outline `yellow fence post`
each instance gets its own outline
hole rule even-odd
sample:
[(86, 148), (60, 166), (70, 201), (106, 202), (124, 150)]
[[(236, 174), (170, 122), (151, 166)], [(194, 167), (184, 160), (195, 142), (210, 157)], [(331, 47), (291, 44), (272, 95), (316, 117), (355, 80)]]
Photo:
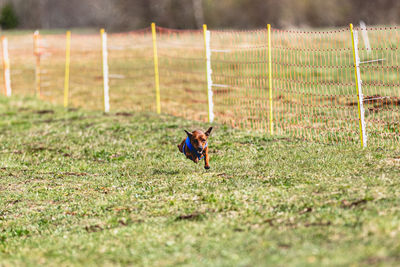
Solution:
[(3, 36), (2, 35), (1, 41), (2, 40), (3, 60), (3, 65), (4, 71), (3, 69), (4, 79), (4, 94), (7, 96), (11, 96), (11, 85), (10, 68), (10, 64), (8, 48), (8, 41), (7, 37)]
[(269, 90), (269, 121), (270, 129), (270, 133), (272, 136), (274, 132), (273, 121), (273, 115), (272, 96), (272, 72), (271, 53), (271, 25), (269, 24), (267, 25), (268, 35), (268, 70)]
[(34, 36), (34, 54), (36, 57), (36, 66), (35, 73), (36, 91), (36, 95), (40, 97), (41, 95), (41, 81), (40, 58), (40, 38), (39, 31), (35, 31)]
[(69, 90), (69, 86), (70, 66), (70, 57), (71, 37), (71, 33), (72, 32), (68, 31), (66, 33), (66, 52), (65, 71), (64, 90), (64, 106), (65, 108), (68, 107)]
[(152, 34), (153, 45), (154, 61), (154, 69), (155, 79), (156, 99), (156, 106), (157, 114), (160, 114), (161, 112), (160, 95), (159, 78), (158, 59), (157, 51), (156, 32), (156, 27), (155, 23), (153, 23), (151, 24)]
[(361, 81), (359, 69), (359, 65), (358, 50), (357, 46), (358, 38), (354, 35), (353, 26), (354, 25), (350, 24), (350, 28), (352, 40), (353, 60), (354, 60), (355, 82), (356, 82), (358, 106), (359, 128), (361, 146), (362, 148), (366, 146), (366, 141), (365, 123), (364, 119), (363, 100), (361, 85)]

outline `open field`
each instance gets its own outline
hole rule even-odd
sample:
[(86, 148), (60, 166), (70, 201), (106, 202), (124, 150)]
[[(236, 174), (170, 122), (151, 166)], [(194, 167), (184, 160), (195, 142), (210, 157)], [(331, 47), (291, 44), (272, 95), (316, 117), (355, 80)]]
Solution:
[[(286, 30), (273, 29), (271, 34), (272, 74), (272, 120), (275, 133), (286, 136), (326, 143), (359, 143), (359, 117), (351, 34), (348, 28), (335, 29), (320, 29), (316, 31)], [(251, 31), (211, 31), (211, 59), (215, 121), (238, 128), (269, 132), (270, 126), (270, 114), (268, 75), (268, 45), (266, 29)], [(398, 52), (400, 39), (399, 27), (368, 27), (367, 32), (372, 48), (367, 50), (359, 33), (358, 49), (361, 61), (368, 61), (359, 66), (363, 88), (366, 126), (370, 145), (397, 146), (400, 136), (400, 80)], [(157, 27), (157, 44), (160, 76), (161, 110), (165, 114), (206, 122), (208, 115), (207, 83), (203, 32), (168, 29)], [(110, 82), (110, 103), (112, 111), (156, 111), (152, 37), (150, 28), (132, 32), (108, 35)], [(87, 31), (72, 32), (69, 103), (71, 107), (80, 107), (93, 110), (103, 110), (103, 89), (100, 35)], [(65, 35), (58, 32), (43, 32), (41, 38), (41, 97), (54, 103), (63, 104), (65, 57)], [(12, 83), (14, 93), (18, 95), (33, 95), (35, 91), (35, 63), (32, 36), (10, 32), (10, 48)]]
[(129, 265), (160, 266), (173, 265), (216, 266), (290, 266), (351, 265), (394, 266), (400, 263), (400, 151), (398, 147), (388, 150), (383, 147), (373, 146), (361, 151), (358, 145), (324, 145), (233, 129), (217, 123), (210, 140), (211, 167), (209, 171), (184, 159), (175, 146), (184, 136), (183, 129), (206, 128), (207, 124), (146, 112), (130, 114), (75, 110), (66, 111), (60, 107), (28, 98), (0, 99), (0, 100), (0, 159), (0, 265), (46, 265), (60, 266)]

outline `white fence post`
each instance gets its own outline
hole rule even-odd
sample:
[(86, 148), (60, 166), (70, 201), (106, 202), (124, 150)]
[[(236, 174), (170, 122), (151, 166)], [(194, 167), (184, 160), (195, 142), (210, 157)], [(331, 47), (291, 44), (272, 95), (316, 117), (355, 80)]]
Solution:
[(360, 25), (361, 31), (365, 46), (366, 49), (368, 54), (372, 53), (371, 52), (371, 48), (368, 35), (365, 22), (364, 21), (360, 21)]
[(109, 112), (110, 110), (109, 97), (109, 77), (108, 60), (107, 41), (107, 34), (104, 29), (101, 29), (102, 47), (102, 57), (103, 71), (104, 101), (104, 110), (105, 112)]
[(40, 46), (40, 34), (38, 30), (37, 29), (34, 33), (34, 54), (36, 58), (35, 77), (36, 90), (36, 94), (40, 99), (41, 95), (41, 68), (40, 64), (41, 58), (42, 49)]
[(5, 92), (6, 96), (11, 96), (12, 91), (11, 88), (10, 68), (9, 54), (8, 51), (8, 41), (7, 37), (2, 37), (3, 57), (4, 72), (4, 76)]
[(210, 123), (214, 121), (214, 115), (213, 108), (214, 104), (213, 103), (212, 78), (211, 73), (212, 75), (211, 60), (210, 35), (211, 36), (209, 29), (208, 31), (206, 25), (203, 26), (205, 43), (206, 61), (206, 70), (207, 80), (208, 110), (209, 121)]
[(360, 61), (358, 51), (358, 33), (355, 29), (354, 31), (351, 23), (350, 26), (352, 35), (354, 60), (355, 72), (358, 94), (358, 107), (359, 117), (361, 136), (362, 147), (366, 147), (367, 145), (367, 138), (365, 120), (364, 110), (363, 103), (362, 83), (359, 65), (360, 65)]

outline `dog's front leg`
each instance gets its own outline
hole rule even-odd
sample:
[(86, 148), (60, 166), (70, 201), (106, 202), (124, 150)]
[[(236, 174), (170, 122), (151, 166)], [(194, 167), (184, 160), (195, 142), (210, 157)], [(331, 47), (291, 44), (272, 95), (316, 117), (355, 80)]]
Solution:
[(207, 169), (209, 169), (210, 168), (209, 163), (209, 159), (208, 148), (206, 148), (205, 151), (205, 164), (204, 168)]

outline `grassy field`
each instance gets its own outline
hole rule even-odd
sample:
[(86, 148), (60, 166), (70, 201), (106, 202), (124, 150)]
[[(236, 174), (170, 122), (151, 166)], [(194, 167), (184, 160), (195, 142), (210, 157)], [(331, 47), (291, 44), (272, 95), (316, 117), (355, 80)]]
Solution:
[(387, 150), (381, 147), (372, 147), (362, 150), (358, 146), (322, 145), (262, 134), (231, 129), (217, 124), (209, 142), (211, 157), (211, 169), (207, 171), (187, 160), (178, 152), (176, 144), (184, 138), (183, 129), (205, 128), (209, 125), (168, 116), (157, 116), (152, 113), (112, 113), (106, 115), (100, 112), (64, 109), (29, 98), (2, 98), (0, 102), (1, 160), (0, 177), (0, 266), (35, 265), (69, 266), (120, 265), (165, 266), (169, 265), (220, 266), (281, 266), (360, 265), (393, 266), (400, 263), (400, 149)]

